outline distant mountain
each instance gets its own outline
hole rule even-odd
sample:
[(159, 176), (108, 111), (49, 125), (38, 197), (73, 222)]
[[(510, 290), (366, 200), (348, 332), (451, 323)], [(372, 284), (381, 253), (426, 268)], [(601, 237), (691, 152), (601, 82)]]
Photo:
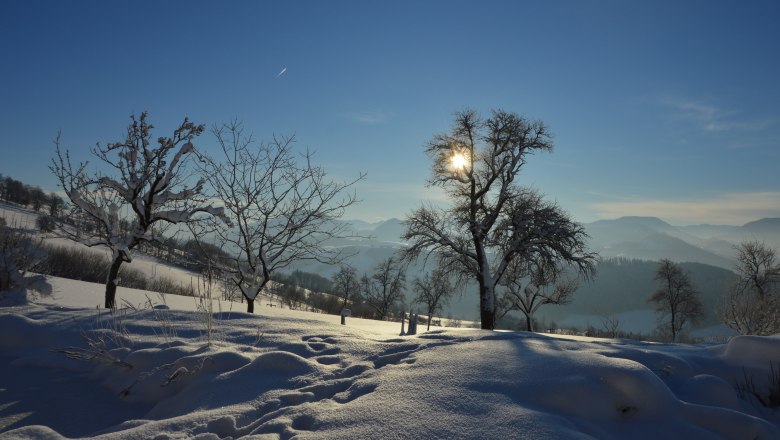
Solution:
[(591, 238), (589, 244), (591, 249), (597, 252), (604, 258), (619, 257), (655, 261), (666, 258), (676, 262), (698, 262), (725, 268), (733, 268), (733, 262), (729, 259), (701, 247), (707, 240), (692, 237), (688, 234), (661, 220), (653, 217), (624, 217), (614, 220), (603, 220), (584, 225)]
[[(590, 237), (589, 242), (590, 248), (606, 258), (615, 257), (635, 258), (654, 261), (664, 258), (668, 258), (676, 262), (698, 262), (728, 269), (734, 268), (734, 246), (744, 241), (751, 240), (765, 241), (769, 246), (780, 248), (780, 218), (767, 218), (748, 223), (742, 226), (710, 225), (674, 226), (656, 217), (629, 216), (611, 220), (601, 220), (583, 225)], [(332, 244), (336, 246), (354, 246), (364, 245), (372, 247), (389, 245), (402, 246), (400, 237), (404, 230), (403, 222), (395, 217), (386, 221), (371, 223), (358, 220), (347, 221), (357, 237), (346, 240), (334, 240)]]
[(613, 220), (601, 220), (588, 224), (584, 225), (587, 232), (590, 236), (592, 246), (595, 242), (598, 247), (607, 247), (617, 243), (629, 241), (637, 241), (647, 236), (657, 232), (662, 232), (671, 229), (672, 227), (659, 219), (643, 217), (625, 217)]
[(620, 257), (653, 260), (668, 258), (676, 262), (697, 262), (732, 269), (734, 265), (734, 246), (746, 240), (758, 240), (776, 248), (780, 248), (780, 218), (766, 218), (740, 226), (709, 225), (673, 226), (656, 217), (624, 217), (614, 220), (602, 220), (583, 225), (591, 237), (590, 248), (605, 257)]
[(764, 242), (768, 245), (776, 248), (780, 248), (780, 218), (764, 218), (738, 226), (710, 225), (697, 225), (680, 227), (677, 229), (701, 238), (722, 240), (735, 245), (741, 242), (756, 240)]
[(741, 228), (742, 230), (757, 233), (765, 233), (775, 235), (780, 234), (780, 218), (766, 218), (744, 224)]
[[(346, 256), (345, 263), (357, 269), (359, 275), (369, 272), (380, 262), (396, 254), (398, 247), (387, 244), (383, 245), (373, 242), (364, 242), (364, 243), (341, 247), (340, 251)], [(311, 260), (294, 264), (291, 269), (295, 269), (315, 273), (328, 278), (338, 271), (339, 267), (338, 265), (327, 264)]]
[(735, 245), (734, 243), (720, 239), (712, 238), (705, 241), (701, 244), (701, 248), (705, 250), (728, 259), (730, 260), (733, 258), (735, 251), (734, 247)]
[(755, 240), (762, 241), (780, 251), (780, 218), (766, 218), (760, 220), (748, 223), (741, 227), (741, 231), (743, 232), (741, 241), (751, 241)]
[(401, 236), (405, 228), (403, 225), (401, 220), (394, 218), (381, 223), (371, 232), (371, 236), (376, 240), (384, 242), (401, 242)]
[(626, 227), (645, 228), (657, 231), (666, 231), (673, 230), (675, 227), (656, 217), (626, 216), (613, 220), (600, 220), (593, 223), (590, 225), (603, 225), (609, 227)]
[(691, 225), (678, 227), (678, 229), (695, 236), (707, 239), (721, 237), (721, 238), (734, 235), (739, 233), (742, 226), (701, 224), (699, 225)]
[(640, 241), (618, 243), (605, 250), (601, 253), (602, 257), (616, 257), (635, 258), (652, 261), (657, 261), (666, 258), (676, 262), (698, 262), (728, 269), (732, 268), (734, 264), (731, 260), (694, 246), (682, 240), (663, 233), (654, 233), (643, 237)]
[(363, 231), (371, 231), (375, 229), (379, 225), (384, 222), (380, 221), (371, 223), (366, 221), (355, 219), (351, 220), (339, 220), (339, 222), (347, 223), (352, 226), (350, 228), (358, 232)]
[(344, 240), (330, 240), (329, 244), (336, 246), (342, 246), (347, 245), (352, 246), (361, 243), (368, 246), (387, 245), (387, 243), (395, 243), (397, 246), (401, 241), (400, 237), (404, 230), (403, 222), (395, 217), (388, 220), (371, 223), (360, 220), (333, 220), (334, 223), (345, 225), (354, 237)]

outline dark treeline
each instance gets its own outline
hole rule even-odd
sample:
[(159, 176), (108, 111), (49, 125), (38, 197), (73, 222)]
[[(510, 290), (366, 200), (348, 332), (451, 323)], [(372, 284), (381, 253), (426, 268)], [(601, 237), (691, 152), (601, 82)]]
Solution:
[(191, 238), (187, 239), (178, 239), (175, 237), (164, 237), (153, 242), (145, 243), (139, 246), (139, 250), (178, 266), (197, 272), (202, 273), (206, 272), (209, 268), (216, 269), (226, 266), (231, 257), (231, 255), (223, 249), (216, 245), (196, 240)]
[(281, 273), (277, 275), (275, 280), (282, 283), (296, 285), (312, 291), (315, 291), (325, 293), (333, 293), (333, 289), (331, 280), (318, 274), (296, 270), (289, 274)]
[(48, 214), (55, 216), (59, 215), (60, 211), (64, 205), (63, 199), (54, 193), (46, 194), (39, 186), (32, 186), (7, 176), (0, 175), (0, 199), (10, 203), (20, 205), (24, 207), (29, 207), (38, 212), (42, 211), (44, 208), (48, 209)]

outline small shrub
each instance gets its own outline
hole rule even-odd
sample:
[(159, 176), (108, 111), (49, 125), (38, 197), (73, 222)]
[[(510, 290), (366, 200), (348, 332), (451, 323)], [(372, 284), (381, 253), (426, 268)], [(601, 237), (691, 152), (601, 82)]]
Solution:
[(445, 322), (445, 327), (459, 328), (463, 326), (463, 324), (461, 320), (457, 318), (454, 318), (450, 316), (449, 315), (447, 319)]
[(222, 292), (222, 299), (226, 301), (239, 302), (243, 302), (243, 296), (239, 288), (233, 280), (231, 275), (229, 273), (225, 272), (220, 273), (218, 272), (216, 277)]
[(37, 226), (40, 231), (45, 233), (54, 231), (55, 227), (55, 222), (53, 218), (49, 216), (43, 215), (39, 215), (36, 221)]
[[(219, 318), (215, 319), (214, 300), (212, 290), (214, 284), (212, 274), (208, 273), (201, 279), (200, 277), (195, 294), (198, 316), (203, 328), (203, 334), (208, 347), (214, 342), (215, 328), (219, 321)], [(218, 314), (221, 317), (222, 308), (218, 298), (217, 300)]]
[(61, 353), (70, 359), (96, 362), (123, 367), (127, 369), (133, 369), (133, 365), (125, 362), (111, 353), (115, 348), (129, 348), (133, 343), (126, 322), (130, 311), (135, 309), (121, 308), (123, 309), (113, 309), (106, 313), (99, 310), (91, 330), (81, 330), (81, 335), (87, 347), (73, 347), (54, 348), (50, 351)]
[(286, 306), (290, 309), (296, 309), (300, 308), (301, 304), (306, 298), (306, 294), (303, 288), (297, 286), (292, 284), (282, 284), (279, 294), (283, 301)]
[(47, 252), (47, 257), (35, 266), (37, 272), (53, 276), (90, 282), (105, 282), (108, 268), (109, 261), (105, 255), (89, 251), (60, 246), (43, 245)]
[(146, 298), (147, 300), (144, 306), (151, 311), (159, 325), (153, 328), (155, 333), (159, 338), (163, 339), (165, 343), (169, 343), (176, 338), (177, 334), (172, 321), (169, 308), (163, 293), (158, 293), (159, 304), (155, 304), (147, 294)]
[(182, 296), (188, 296), (192, 297), (196, 295), (192, 286), (185, 286), (180, 283), (178, 283), (171, 279), (166, 277), (156, 277), (147, 281), (146, 290), (162, 293), (172, 294)]
[(780, 364), (776, 372), (774, 367), (774, 363), (770, 362), (770, 372), (768, 378), (768, 384), (766, 389), (761, 390), (756, 386), (752, 376), (749, 376), (743, 368), (743, 381), (737, 380), (735, 388), (739, 397), (744, 400), (752, 396), (764, 407), (773, 409), (780, 408)]
[(317, 292), (311, 292), (308, 297), (308, 304), (315, 309), (328, 314), (338, 314), (342, 308), (342, 304), (339, 298), (333, 295)]
[[(154, 290), (149, 288), (157, 278), (150, 278), (141, 271), (127, 267), (120, 268), (118, 285), (123, 287), (142, 290)], [(101, 281), (105, 283), (105, 278)]]

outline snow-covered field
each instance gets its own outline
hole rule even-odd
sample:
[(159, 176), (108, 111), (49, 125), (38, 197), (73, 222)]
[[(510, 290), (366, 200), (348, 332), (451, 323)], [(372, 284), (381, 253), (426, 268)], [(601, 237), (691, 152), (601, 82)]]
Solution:
[[(780, 439), (780, 412), (762, 407), (757, 398), (737, 392), (736, 384), (752, 384), (762, 398), (767, 398), (774, 373), (776, 392), (780, 394), (780, 337), (736, 337), (729, 344), (695, 346), (464, 329), (437, 329), (414, 336), (400, 336), (400, 324), (350, 318), (344, 327), (339, 317), (284, 309), (265, 297), (257, 301), (257, 315), (242, 313), (246, 305), (214, 301), (210, 312), (195, 298), (171, 296), (119, 287), (117, 301), (125, 307), (112, 313), (102, 310), (104, 286), (52, 277), (53, 295), (22, 306), (0, 307), (0, 438), (51, 438), (74, 437), (120, 438), (320, 438), (574, 438), (623, 439), (691, 438)], [(185, 284), (197, 282), (197, 276), (149, 258), (136, 257), (131, 265), (151, 276), (163, 275)], [(33, 228), (35, 218), (21, 210), (3, 209), (0, 213), (11, 222)]]
[(53, 278), (55, 297), (28, 305), (0, 308), (0, 438), (233, 438), (252, 436), (256, 438), (548, 438), (648, 439), (671, 438), (780, 439), (780, 413), (762, 407), (755, 399), (740, 400), (734, 384), (748, 375), (759, 390), (766, 390), (771, 362), (777, 374), (780, 363), (780, 338), (739, 337), (724, 345), (698, 346), (651, 344), (619, 340), (567, 339), (535, 334), (457, 329), (423, 331), (416, 336), (399, 336), (400, 324), (348, 318), (347, 326), (340, 325), (338, 316), (286, 310), (259, 303), (257, 315), (244, 314), (242, 305), (221, 304), (222, 313), (198, 312), (194, 298), (166, 296), (164, 307), (156, 294), (119, 288), (118, 297), (139, 306), (151, 298), (156, 308), (123, 309), (111, 314), (94, 307), (101, 302), (102, 286)]

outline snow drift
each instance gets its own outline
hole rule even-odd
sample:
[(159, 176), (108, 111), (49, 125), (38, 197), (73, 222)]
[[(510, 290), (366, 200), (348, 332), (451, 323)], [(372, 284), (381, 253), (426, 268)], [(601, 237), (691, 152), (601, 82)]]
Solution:
[[(772, 384), (769, 374), (780, 365), (780, 337), (736, 337), (728, 344), (687, 346), (585, 338), (567, 339), (537, 334), (439, 328), (413, 337), (399, 337), (400, 324), (348, 318), (348, 326), (338, 325), (339, 317), (263, 307), (257, 315), (226, 311), (210, 315), (215, 329), (208, 335), (203, 314), (179, 299), (157, 308), (125, 309), (110, 313), (85, 307), (100, 299), (100, 286), (54, 279), (57, 300), (0, 310), (0, 438), (38, 438), (91, 437), (105, 439), (146, 438), (389, 438), (412, 437), (454, 438), (617, 439), (627, 438), (780, 439), (780, 416), (749, 393), (738, 393), (736, 384), (749, 378), (758, 392), (768, 391)], [(118, 291), (130, 303), (144, 303), (143, 292)]]

